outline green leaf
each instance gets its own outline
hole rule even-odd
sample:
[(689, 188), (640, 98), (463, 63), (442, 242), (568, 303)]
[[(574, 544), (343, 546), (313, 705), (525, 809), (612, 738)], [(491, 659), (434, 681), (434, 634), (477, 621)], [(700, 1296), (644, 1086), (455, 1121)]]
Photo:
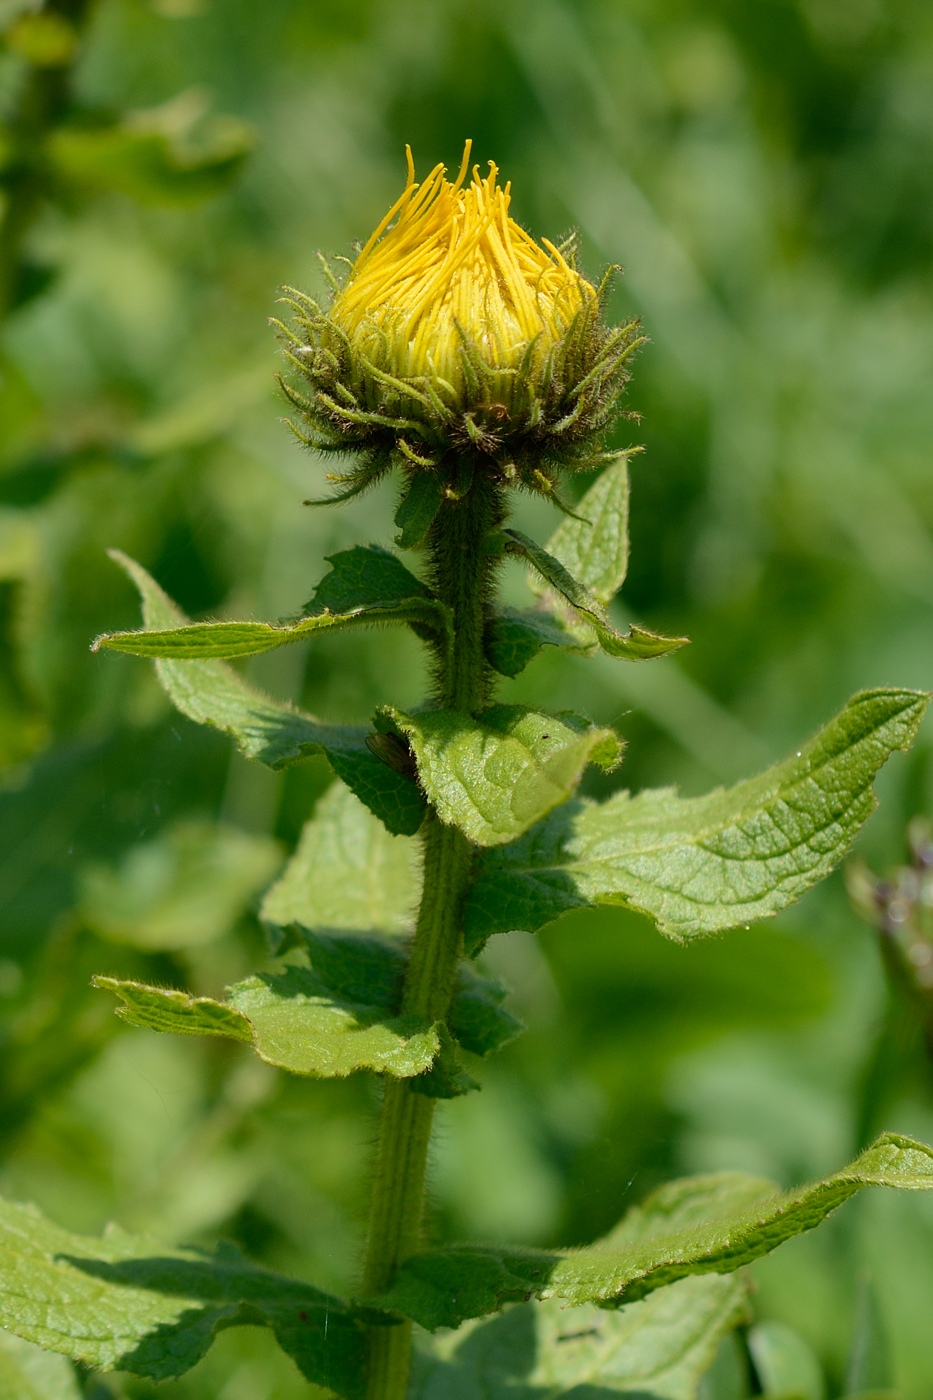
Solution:
[(7, 1400), (81, 1400), (81, 1393), (71, 1364), (63, 1357), (44, 1350), (7, 1332), (0, 1332), (0, 1394)]
[(479, 1082), (467, 1072), (463, 1064), (458, 1045), (444, 1024), (439, 1027), (440, 1035), (439, 1051), (431, 1067), (424, 1073), (410, 1080), (411, 1091), (431, 1098), (448, 1099), (462, 1096), (480, 1088)]
[[(401, 1016), (402, 992), (409, 956), (408, 944), (347, 933), (332, 936), (301, 928), (305, 948), (271, 971), (232, 986), (225, 1001), (103, 976), (96, 977), (93, 984), (116, 995), (122, 1003), (117, 1013), (132, 1025), (162, 1032), (231, 1038), (250, 1043), (263, 1060), (294, 1073), (333, 1078), (364, 1068), (403, 1077), (425, 1074), (436, 1060), (445, 1032)], [(482, 1057), (501, 1047), (520, 1032), (523, 1025), (502, 1005), (507, 991), (497, 980), (482, 977), (465, 963), (459, 969), (449, 1019), (451, 1032), (465, 1049)], [(451, 1045), (448, 1061), (456, 1057)]]
[(317, 586), (313, 598), (304, 611), (308, 614), (327, 612), (334, 614), (348, 613), (361, 608), (383, 606), (417, 598), (434, 599), (427, 585), (410, 572), (395, 554), (378, 546), (358, 546), (327, 557), (332, 567)]
[[(397, 1015), (401, 1008), (403, 985), (409, 958), (409, 944), (353, 935), (328, 936), (303, 929), (314, 972), (332, 996), (347, 1002), (373, 1006)], [(484, 1056), (498, 1049), (519, 1034), (524, 1027), (502, 1004), (508, 992), (499, 981), (481, 976), (466, 962), (459, 967), (449, 1015), (449, 1027), (459, 1044), (472, 1053)]]
[(105, 648), (137, 656), (179, 660), (230, 659), (263, 653), (286, 644), (298, 642), (320, 633), (390, 623), (412, 624), (435, 635), (451, 638), (450, 614), (444, 605), (430, 597), (418, 595), (397, 600), (385, 599), (338, 614), (321, 611), (289, 623), (242, 622), (232, 621), (189, 623), (176, 628), (136, 630), (98, 635), (92, 646), (93, 651)]
[(382, 711), (412, 743), (422, 788), (443, 822), (457, 826), (476, 845), (497, 846), (515, 839), (572, 793), (589, 761), (610, 769), (619, 760), (622, 745), (612, 730), (596, 727), (570, 711), (551, 716), (520, 706), (499, 705), (475, 718), (455, 711), (426, 711), (413, 716), (387, 707)]
[[(423, 818), (424, 800), (415, 782), (383, 764), (366, 746), (367, 731), (363, 727), (326, 725), (288, 704), (274, 700), (247, 684), (236, 672), (219, 660), (191, 661), (156, 660), (156, 672), (168, 696), (181, 712), (197, 723), (210, 725), (232, 735), (245, 756), (278, 768), (314, 754), (325, 753), (334, 771), (393, 833), (415, 834)], [(189, 621), (145, 570), (118, 550), (110, 552), (140, 590), (147, 629), (174, 629)]]
[[(362, 1330), (344, 1302), (308, 1285), (254, 1266), (233, 1245), (222, 1245), (212, 1253), (175, 1248), (110, 1227), (102, 1239), (78, 1235), (55, 1226), (31, 1206), (0, 1202), (0, 1325), (21, 1338), (95, 1368), (122, 1370), (157, 1380), (181, 1376), (205, 1354), (218, 1330), (237, 1324), (267, 1325), (307, 1379), (354, 1400), (364, 1394), (360, 1363)], [(53, 1400), (54, 1392), (43, 1392), (43, 1400)]]
[(281, 849), (272, 839), (201, 821), (186, 820), (170, 827), (153, 840), (132, 847), (116, 868), (98, 863), (83, 868), (79, 909), (84, 921), (104, 938), (154, 950), (168, 950), (207, 945), (228, 933), (259, 890), (265, 886), (281, 864)]
[(618, 794), (605, 803), (569, 803), (509, 848), (484, 857), (464, 915), (468, 949), (476, 949), (493, 933), (519, 927), (534, 931), (570, 908), (605, 903), (621, 903), (651, 916), (663, 932), (677, 939), (724, 930), (778, 912), (831, 872), (876, 804), (870, 783), (891, 752), (911, 746), (929, 699), (926, 693), (906, 690), (877, 690), (858, 693), (801, 751), (753, 778), (698, 798), (680, 798), (674, 789)]
[(568, 518), (561, 523), (547, 544), (547, 551), (605, 607), (622, 587), (627, 572), (629, 553), (628, 527), (629, 497), (628, 452), (617, 455), (586, 493), (576, 508), (581, 519)]
[(766, 1396), (795, 1397), (799, 1400), (825, 1400), (825, 1386), (823, 1373), (818, 1359), (810, 1346), (800, 1334), (782, 1322), (769, 1320), (760, 1323), (750, 1329), (747, 1338), (748, 1348), (762, 1392)]
[(506, 528), (506, 552), (524, 557), (550, 586), (558, 592), (594, 633), (601, 649), (613, 657), (632, 660), (649, 659), (671, 653), (689, 643), (689, 637), (668, 638), (633, 624), (624, 635), (613, 628), (599, 599), (569, 572), (562, 562), (543, 549), (522, 532)]
[(636, 1300), (682, 1277), (700, 1274), (728, 1274), (776, 1248), (782, 1242), (819, 1224), (829, 1213), (867, 1184), (922, 1190), (933, 1189), (933, 1150), (904, 1136), (886, 1133), (845, 1169), (814, 1184), (782, 1192), (769, 1181), (735, 1172), (683, 1179), (661, 1187), (626, 1215), (615, 1230), (591, 1247), (568, 1251), (548, 1251), (496, 1245), (452, 1245), (416, 1254), (402, 1265), (390, 1290), (378, 1300), (379, 1306), (400, 1312), (431, 1330), (495, 1312), (508, 1300), (557, 1297), (575, 1305), (587, 1302), (608, 1306)]
[(410, 929), (420, 890), (419, 850), (413, 839), (392, 835), (342, 783), (336, 782), (318, 802), (313, 818), (305, 824), (295, 852), (278, 881), (270, 887), (260, 907), (260, 918), (281, 929), (295, 922), (310, 930), (346, 929), (395, 935)]
[(485, 641), (485, 653), (490, 665), (500, 674), (510, 678), (518, 675), (546, 644), (566, 650), (585, 652), (592, 649), (592, 642), (578, 631), (573, 631), (557, 616), (540, 608), (521, 610), (503, 608), (493, 616)]
[(460, 968), (448, 1020), (450, 1030), (463, 1048), (479, 1056), (484, 1056), (500, 1048), (516, 1037), (524, 1029), (523, 1024), (502, 1005), (508, 990), (497, 980), (480, 976), (465, 962)]
[(93, 984), (116, 995), (122, 1001), (117, 1013), (131, 1025), (183, 1034), (220, 1036), (250, 1042), (261, 1060), (292, 1073), (326, 1078), (341, 1077), (362, 1069), (404, 1077), (421, 1074), (431, 1066), (439, 1050), (438, 1028), (416, 1020), (389, 1015), (384, 1004), (337, 996), (299, 953), (273, 971), (253, 976), (229, 988), (226, 1002), (98, 975)]
[(395, 516), (395, 523), (399, 530), (396, 542), (400, 547), (408, 549), (416, 548), (423, 542), (440, 507), (443, 496), (443, 485), (439, 476), (434, 471), (419, 471), (414, 475), (403, 496)]
[(105, 126), (65, 126), (54, 132), (46, 150), (53, 166), (63, 177), (80, 184), (119, 191), (145, 204), (186, 205), (220, 193), (237, 173), (255, 145), (255, 133), (248, 124), (234, 117), (207, 114), (203, 95), (193, 89), (154, 109), (128, 114), (118, 123)]
[(511, 1307), (493, 1320), (465, 1326), (416, 1355), (410, 1400), (559, 1400), (563, 1397), (649, 1395), (656, 1400), (696, 1400), (699, 1380), (711, 1364), (721, 1338), (748, 1316), (746, 1289), (741, 1279), (710, 1276), (682, 1280), (622, 1309), (608, 1311), (585, 1305), (570, 1309), (554, 1300)]

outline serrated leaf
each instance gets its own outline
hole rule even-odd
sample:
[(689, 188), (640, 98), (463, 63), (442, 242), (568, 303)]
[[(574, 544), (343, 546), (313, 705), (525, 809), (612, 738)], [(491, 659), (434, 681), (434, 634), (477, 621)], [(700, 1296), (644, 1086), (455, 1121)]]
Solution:
[(663, 932), (677, 939), (711, 933), (775, 914), (828, 874), (846, 853), (856, 833), (876, 805), (871, 782), (892, 751), (910, 747), (929, 701), (926, 693), (906, 690), (861, 691), (799, 752), (756, 777), (699, 798), (680, 798), (674, 789), (618, 794), (605, 803), (570, 802), (510, 847), (485, 856), (465, 909), (466, 946), (473, 951), (493, 933), (519, 927), (535, 931), (567, 909), (603, 903), (620, 903), (651, 916)]
[(506, 552), (524, 557), (551, 588), (555, 589), (591, 630), (601, 649), (609, 655), (622, 659), (638, 660), (649, 659), (669, 654), (690, 643), (687, 637), (668, 638), (632, 623), (627, 633), (621, 634), (613, 628), (599, 599), (582, 583), (571, 574), (562, 562), (521, 532), (513, 529), (505, 529)]
[[(415, 834), (423, 818), (424, 800), (415, 782), (383, 764), (366, 746), (367, 729), (359, 726), (328, 725), (251, 687), (232, 669), (219, 660), (175, 661), (162, 659), (154, 663), (163, 688), (177, 708), (196, 723), (210, 725), (232, 735), (243, 754), (275, 768), (323, 752), (337, 774), (393, 833)], [(189, 621), (143, 567), (117, 550), (110, 553), (140, 590), (147, 629), (173, 629)]]
[(327, 557), (331, 568), (318, 584), (312, 599), (304, 610), (308, 615), (327, 611), (334, 614), (350, 612), (360, 608), (379, 606), (415, 598), (434, 599), (430, 588), (410, 571), (394, 553), (377, 545), (354, 547)]
[(0, 1395), (5, 1400), (81, 1400), (81, 1394), (73, 1368), (66, 1358), (44, 1350), (7, 1332), (0, 1332)]
[(98, 635), (91, 647), (95, 651), (104, 648), (137, 656), (178, 660), (230, 659), (263, 653), (325, 632), (392, 623), (414, 624), (435, 634), (450, 636), (449, 613), (437, 600), (418, 596), (402, 600), (381, 602), (338, 614), (319, 612), (290, 623), (240, 622), (232, 621), (189, 623), (176, 628), (136, 630)]
[[(401, 1018), (402, 993), (410, 946), (355, 934), (327, 935), (302, 929), (309, 959), (298, 953), (276, 971), (234, 985), (225, 1001), (103, 976), (94, 978), (95, 987), (114, 993), (122, 1003), (117, 1013), (132, 1025), (163, 1032), (232, 1038), (250, 1043), (263, 1060), (292, 1072), (330, 1078), (364, 1068), (406, 1077), (425, 1073), (437, 1057), (441, 1031)], [(464, 1048), (481, 1057), (501, 1047), (523, 1030), (522, 1024), (502, 1005), (507, 991), (498, 981), (480, 976), (467, 964), (460, 965), (449, 1016), (450, 1030)]]
[(342, 1077), (362, 1069), (406, 1078), (426, 1072), (439, 1050), (438, 1028), (410, 1018), (404, 1019), (388, 1013), (385, 1005), (337, 996), (299, 954), (273, 972), (256, 975), (230, 987), (224, 1002), (108, 977), (96, 976), (94, 986), (113, 992), (122, 1002), (118, 1014), (131, 1025), (172, 1033), (221, 1036), (250, 1042), (258, 1056), (268, 1063), (293, 1073), (318, 1077)]
[(252, 1265), (233, 1245), (222, 1245), (213, 1253), (174, 1248), (112, 1228), (100, 1239), (79, 1235), (55, 1226), (31, 1206), (0, 1202), (0, 1326), (26, 1340), (97, 1369), (116, 1369), (159, 1380), (183, 1375), (205, 1354), (218, 1330), (238, 1323), (268, 1326), (307, 1379), (352, 1400), (362, 1397), (361, 1329), (345, 1303), (310, 1286)]
[(502, 1005), (508, 991), (498, 980), (479, 976), (467, 963), (461, 965), (448, 1019), (450, 1030), (463, 1048), (480, 1057), (502, 1048), (524, 1030), (523, 1024)]
[(601, 605), (607, 605), (621, 588), (627, 573), (629, 550), (628, 528), (629, 494), (628, 453), (622, 452), (608, 465), (583, 497), (576, 509), (581, 519), (565, 518), (548, 541), (547, 552), (559, 561), (574, 579), (583, 585)]
[(485, 654), (490, 665), (500, 674), (510, 678), (517, 676), (546, 645), (578, 652), (592, 650), (594, 643), (584, 634), (570, 629), (559, 617), (541, 608), (521, 610), (504, 608), (495, 614), (490, 624), (485, 642)]
[(419, 850), (411, 838), (392, 835), (342, 783), (336, 782), (319, 801), (313, 817), (305, 824), (297, 848), (279, 879), (267, 890), (259, 914), (265, 922), (282, 927), (295, 923), (312, 930), (347, 929), (393, 935), (409, 930), (420, 891)]
[(423, 542), (440, 507), (443, 496), (443, 485), (439, 476), (434, 471), (420, 471), (413, 476), (398, 507), (395, 517), (395, 523), (399, 530), (396, 542), (401, 548), (414, 549)]
[(468, 1325), (436, 1341), (432, 1353), (417, 1355), (409, 1400), (554, 1400), (626, 1394), (649, 1395), (659, 1400), (696, 1400), (699, 1380), (711, 1363), (721, 1338), (748, 1316), (745, 1284), (736, 1277), (709, 1276), (682, 1280), (622, 1309), (609, 1311), (586, 1305), (570, 1309), (555, 1300), (513, 1306), (491, 1321)]
[(570, 711), (551, 716), (520, 706), (499, 705), (476, 717), (449, 710), (426, 711), (413, 716), (387, 707), (382, 711), (409, 741), (414, 752), (422, 787), (444, 823), (457, 826), (472, 841), (479, 846), (497, 846), (515, 839), (571, 794), (590, 761), (611, 769), (621, 756), (621, 743), (611, 729), (596, 727)]
[(784, 1241), (816, 1226), (833, 1210), (867, 1184), (919, 1190), (933, 1189), (933, 1149), (909, 1138), (887, 1132), (845, 1169), (813, 1184), (783, 1192), (769, 1181), (736, 1172), (689, 1178), (664, 1185), (626, 1215), (615, 1230), (591, 1247), (569, 1251), (549, 1251), (490, 1245), (453, 1245), (415, 1254), (402, 1265), (390, 1290), (377, 1301), (380, 1306), (400, 1312), (431, 1330), (495, 1312), (508, 1300), (556, 1297), (574, 1305), (589, 1302), (605, 1306), (634, 1301), (678, 1279), (697, 1274), (728, 1274), (771, 1251)]

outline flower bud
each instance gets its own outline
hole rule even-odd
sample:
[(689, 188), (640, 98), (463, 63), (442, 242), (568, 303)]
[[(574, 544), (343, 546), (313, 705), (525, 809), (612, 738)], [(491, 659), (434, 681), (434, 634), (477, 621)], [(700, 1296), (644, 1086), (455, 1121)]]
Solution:
[(285, 388), (316, 436), (302, 438), (326, 450), (363, 453), (364, 462), (346, 481), (361, 488), (396, 462), (441, 472), (450, 495), (463, 477), (463, 461), (537, 491), (552, 492), (559, 469), (592, 465), (627, 374), (626, 361), (637, 343), (634, 324), (609, 331), (600, 319), (604, 285), (597, 289), (575, 269), (572, 250), (534, 241), (509, 215), (510, 185), (499, 186), (494, 164), (484, 178), (475, 166), (468, 185), (469, 141), (457, 179), (450, 183), (441, 164), (419, 185), (409, 150), (407, 186), (357, 256), (327, 312), (299, 293), (291, 294), (296, 316), (289, 357), (311, 386), (310, 396)]

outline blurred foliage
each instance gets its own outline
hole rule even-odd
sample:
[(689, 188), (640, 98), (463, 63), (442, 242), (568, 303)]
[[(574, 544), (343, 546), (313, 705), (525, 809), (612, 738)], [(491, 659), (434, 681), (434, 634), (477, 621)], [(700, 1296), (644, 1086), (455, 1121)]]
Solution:
[[(513, 180), (516, 215), (538, 235), (580, 229), (584, 268), (620, 263), (615, 312), (642, 317), (652, 342), (640, 355), (618, 446), (645, 443), (633, 462), (632, 569), (616, 614), (694, 639), (680, 656), (641, 666), (543, 653), (503, 697), (584, 709), (630, 741), (621, 773), (591, 785), (679, 783), (687, 793), (739, 776), (798, 743), (856, 688), (881, 683), (932, 687), (933, 507), (928, 457), (933, 415), (933, 16), (922, 0), (297, 0), (1, 0), (0, 307), (7, 314), (0, 346), (0, 830), (3, 1194), (34, 1199), (65, 1227), (96, 1232), (108, 1218), (182, 1242), (234, 1237), (259, 1261), (338, 1290), (351, 1286), (361, 1238), (373, 1094), (364, 1081), (322, 1084), (281, 1076), (237, 1046), (158, 1037), (121, 1026), (90, 974), (142, 977), (214, 996), (264, 956), (257, 900), (329, 780), (316, 760), (277, 776), (232, 757), (227, 742), (170, 713), (145, 663), (87, 651), (94, 634), (137, 622), (132, 590), (104, 553), (116, 546), (140, 559), (191, 615), (293, 615), (325, 570), (326, 553), (392, 537), (388, 488), (334, 513), (302, 511), (324, 474), (279, 428), (268, 317), (280, 282), (321, 288), (315, 249), (346, 255), (395, 197), (407, 140), (421, 169), (458, 158), (466, 135)], [(679, 949), (622, 911), (568, 915), (540, 936), (493, 939), (487, 959), (531, 1029), (490, 1068), (484, 1093), (443, 1105), (431, 1233), (566, 1244), (592, 1239), (659, 1180), (683, 1171), (736, 1166), (792, 1183), (839, 1166), (880, 1126), (933, 1137), (933, 1093), (922, 1033), (892, 1038), (882, 957), (835, 879), (778, 922)], [(813, 1396), (890, 1388), (918, 1398), (932, 1385), (933, 1204), (878, 1192), (755, 1267), (757, 1319), (747, 1345), (725, 1345), (705, 1386), (707, 1400), (792, 1389)], [(423, 684), (418, 644), (400, 632), (327, 638), (248, 663), (251, 679), (327, 718), (362, 721), (377, 700), (411, 705)], [(284, 1400), (313, 1393), (261, 1332), (228, 1332), (190, 1376), (157, 1391), (173, 1400)], [(922, 743), (882, 778), (882, 809), (860, 844), (874, 868), (896, 863), (907, 820), (933, 807), (931, 749)], [(0, 1374), (73, 1394), (71, 1377), (14, 1344), (0, 1355)], [(98, 1400), (156, 1394), (146, 1382), (77, 1376), (73, 1384)], [(553, 528), (546, 506), (526, 502), (516, 523), (539, 539)], [(187, 883), (194, 868), (216, 874), (209, 907), (192, 907)], [(518, 566), (506, 586), (521, 601)]]

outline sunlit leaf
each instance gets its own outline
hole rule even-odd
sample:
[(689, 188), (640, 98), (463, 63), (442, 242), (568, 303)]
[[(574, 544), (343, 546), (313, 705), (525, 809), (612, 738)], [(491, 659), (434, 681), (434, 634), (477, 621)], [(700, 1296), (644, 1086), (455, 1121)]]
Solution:
[[(2, 1201), (0, 1205), (0, 1325), (21, 1338), (95, 1368), (122, 1370), (157, 1380), (183, 1375), (205, 1354), (218, 1330), (239, 1322), (268, 1326), (307, 1379), (354, 1400), (362, 1394), (360, 1371), (361, 1331), (345, 1303), (304, 1283), (253, 1266), (233, 1245), (223, 1245), (214, 1253), (176, 1249), (111, 1227), (102, 1239), (81, 1236), (57, 1227), (32, 1207)], [(43, 1393), (43, 1400), (56, 1400), (54, 1391)]]
[(680, 938), (715, 932), (776, 913), (821, 879), (839, 862), (875, 805), (871, 781), (893, 751), (910, 747), (929, 701), (926, 693), (906, 690), (877, 690), (858, 693), (801, 751), (754, 778), (698, 798), (680, 798), (672, 788), (644, 792), (633, 798), (625, 791), (602, 804), (579, 802), (566, 804), (515, 844), (484, 856), (478, 883), (470, 893), (465, 919), (469, 946), (477, 947), (493, 932), (521, 927), (534, 931), (567, 909), (599, 903), (621, 903), (652, 916), (664, 933)]
[(660, 1400), (695, 1400), (700, 1378), (709, 1367), (722, 1337), (747, 1317), (746, 1289), (740, 1278), (712, 1276), (682, 1280), (622, 1309), (609, 1311), (588, 1305), (568, 1307), (555, 1300), (512, 1306), (491, 1321), (465, 1325), (417, 1356), (410, 1400), (561, 1400), (565, 1397), (649, 1395)]
[(296, 923), (307, 929), (347, 929), (396, 935), (409, 930), (420, 890), (419, 855), (416, 843), (408, 837), (391, 835), (342, 782), (336, 782), (319, 801), (313, 817), (305, 824), (294, 855), (264, 897), (260, 912), (262, 920), (281, 927)]
[[(231, 734), (244, 754), (276, 768), (313, 754), (325, 753), (336, 773), (392, 832), (413, 834), (421, 823), (425, 803), (414, 781), (384, 764), (367, 748), (365, 728), (325, 724), (283, 702), (277, 701), (248, 685), (236, 672), (219, 660), (183, 661), (162, 659), (155, 662), (161, 684), (178, 710), (197, 723), (210, 725)], [(142, 567), (116, 550), (112, 555), (138, 587), (142, 598), (144, 622), (151, 629), (175, 629), (189, 621)]]
[[(402, 995), (409, 954), (408, 944), (351, 934), (331, 935), (302, 930), (306, 953), (297, 951), (275, 969), (231, 986), (226, 1001), (104, 976), (95, 976), (94, 985), (119, 997), (118, 1015), (134, 1026), (170, 1033), (230, 1038), (250, 1043), (263, 1060), (294, 1073), (325, 1077), (343, 1076), (362, 1068), (404, 1077), (422, 1074), (433, 1064), (439, 1048), (439, 1029), (401, 1016)], [(523, 1026), (503, 1005), (506, 988), (463, 964), (459, 970), (449, 1016), (450, 1029), (460, 1044), (476, 1055), (487, 1055), (512, 1039)]]
[(601, 649), (612, 657), (635, 660), (650, 659), (678, 650), (690, 641), (685, 637), (670, 638), (658, 635), (633, 623), (625, 635), (613, 629), (602, 604), (592, 591), (572, 575), (561, 561), (543, 549), (527, 536), (515, 529), (505, 529), (506, 552), (524, 557), (545, 581), (567, 602), (593, 634)]
[(520, 706), (499, 705), (476, 718), (454, 711), (427, 711), (414, 715), (388, 708), (384, 712), (410, 742), (416, 758), (420, 782), (443, 822), (457, 826), (472, 841), (481, 846), (497, 846), (514, 840), (572, 793), (589, 762), (611, 769), (621, 756), (621, 743), (611, 729), (597, 727), (569, 712), (551, 716)]
[(606, 606), (621, 588), (627, 572), (629, 553), (628, 527), (629, 497), (628, 453), (620, 453), (603, 471), (575, 508), (580, 519), (566, 518), (547, 542), (547, 552), (559, 561), (573, 578), (585, 587), (601, 605)]
[(516, 1246), (453, 1245), (417, 1253), (402, 1265), (390, 1290), (378, 1300), (432, 1330), (496, 1312), (505, 1302), (532, 1297), (562, 1299), (571, 1304), (593, 1302), (605, 1305), (634, 1301), (683, 1277), (700, 1274), (727, 1274), (771, 1251), (787, 1239), (817, 1226), (829, 1213), (867, 1184), (919, 1190), (933, 1189), (933, 1148), (890, 1132), (882, 1136), (845, 1169), (810, 1185), (783, 1192), (767, 1180), (735, 1172), (690, 1178), (666, 1184), (627, 1214), (615, 1230), (591, 1247), (569, 1251), (524, 1249)]
[(255, 975), (231, 987), (226, 1002), (99, 975), (94, 984), (120, 998), (119, 1015), (134, 1026), (183, 1034), (220, 1036), (250, 1042), (260, 1059), (292, 1073), (326, 1078), (341, 1077), (362, 1069), (408, 1078), (428, 1070), (439, 1050), (438, 1029), (425, 1023), (395, 1016), (383, 1004), (338, 997), (300, 956), (296, 956), (273, 972)]

